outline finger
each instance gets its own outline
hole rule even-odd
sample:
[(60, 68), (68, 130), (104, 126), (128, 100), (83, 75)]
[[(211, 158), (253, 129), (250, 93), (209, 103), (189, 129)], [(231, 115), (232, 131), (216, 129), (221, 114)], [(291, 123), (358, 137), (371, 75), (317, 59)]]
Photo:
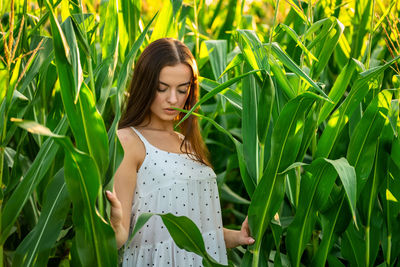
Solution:
[(116, 196), (111, 192), (108, 190), (106, 190), (106, 195), (112, 206), (113, 207), (119, 207), (120, 205), (120, 203)]
[(251, 245), (255, 242), (254, 238), (247, 236), (242, 236), (240, 240), (241, 245)]

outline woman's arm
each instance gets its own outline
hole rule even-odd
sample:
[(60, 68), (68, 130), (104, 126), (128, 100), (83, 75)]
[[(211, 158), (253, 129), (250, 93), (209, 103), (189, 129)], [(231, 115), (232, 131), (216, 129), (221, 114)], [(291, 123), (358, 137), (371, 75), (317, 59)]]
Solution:
[(145, 149), (139, 138), (133, 132), (130, 128), (126, 128), (124, 129), (118, 130), (117, 134), (122, 146), (124, 150), (124, 157), (114, 176), (114, 193), (107, 191), (107, 197), (111, 204), (111, 225), (114, 230), (116, 235), (117, 247), (120, 248), (127, 241), (129, 233), (130, 222), (133, 197), (136, 185), (137, 171), (140, 162), (142, 162), (141, 157), (144, 157), (145, 153)]
[(224, 237), (225, 243), (227, 248), (232, 248), (236, 247), (240, 245), (250, 245), (254, 243), (255, 241), (250, 235), (247, 216), (245, 220), (242, 224), (241, 229), (242, 230), (233, 230), (225, 228), (223, 228)]

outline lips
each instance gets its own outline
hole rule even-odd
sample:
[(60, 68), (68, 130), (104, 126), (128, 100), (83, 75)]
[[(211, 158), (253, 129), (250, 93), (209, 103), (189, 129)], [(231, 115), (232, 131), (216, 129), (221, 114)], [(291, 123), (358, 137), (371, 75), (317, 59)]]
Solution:
[(177, 113), (177, 110), (169, 108), (165, 108), (164, 111), (166, 114), (173, 115)]

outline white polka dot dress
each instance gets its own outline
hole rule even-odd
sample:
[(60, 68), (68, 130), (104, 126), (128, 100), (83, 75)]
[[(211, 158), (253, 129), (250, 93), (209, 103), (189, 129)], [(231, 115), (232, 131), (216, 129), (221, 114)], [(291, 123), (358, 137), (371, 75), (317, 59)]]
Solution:
[[(220, 203), (215, 174), (211, 168), (192, 159), (186, 154), (173, 153), (158, 149), (149, 143), (137, 130), (132, 127), (144, 144), (146, 151), (146, 156), (137, 174), (137, 182), (133, 201), (130, 233), (132, 231), (137, 219), (141, 213), (148, 212), (164, 214), (169, 213), (178, 216), (186, 216), (192, 220), (201, 231), (208, 254), (221, 264), (227, 264), (226, 250), (223, 233)], [(144, 226), (136, 234), (131, 243), (125, 245), (122, 267), (143, 266), (152, 266), (197, 267), (202, 266), (202, 258), (196, 254), (178, 248), (163, 223), (159, 216), (152, 216)]]

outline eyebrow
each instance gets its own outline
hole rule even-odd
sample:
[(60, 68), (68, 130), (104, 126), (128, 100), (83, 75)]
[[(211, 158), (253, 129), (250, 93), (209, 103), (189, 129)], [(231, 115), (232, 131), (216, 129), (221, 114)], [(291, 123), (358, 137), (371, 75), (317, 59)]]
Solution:
[[(178, 85), (178, 87), (181, 86), (188, 85), (192, 82), (189, 81)], [(159, 83), (166, 86), (170, 86), (170, 85), (161, 81), (159, 81)]]

